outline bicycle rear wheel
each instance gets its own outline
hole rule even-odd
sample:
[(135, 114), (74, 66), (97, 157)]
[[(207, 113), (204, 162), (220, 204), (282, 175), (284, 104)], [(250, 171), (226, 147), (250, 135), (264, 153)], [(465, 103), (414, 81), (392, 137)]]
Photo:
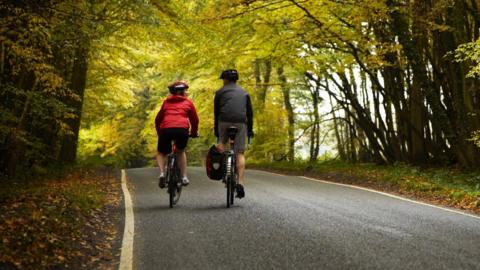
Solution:
[(235, 162), (233, 157), (229, 157), (228, 159), (227, 157), (227, 166), (226, 177), (227, 197), (227, 208), (234, 204), (235, 182), (234, 174), (235, 176), (235, 170), (234, 165), (235, 167)]
[(235, 181), (231, 176), (230, 187), (231, 185), (230, 190), (230, 205), (233, 205), (234, 203), (234, 199), (235, 185)]
[(231, 182), (230, 176), (227, 176), (226, 182), (227, 196), (227, 208), (229, 208), (231, 203), (231, 186), (230, 182)]
[(182, 190), (183, 185), (180, 177), (180, 172), (179, 168), (178, 168), (175, 163), (175, 182), (175, 193), (173, 197), (173, 203), (175, 206), (178, 202), (180, 198)]
[(172, 207), (178, 202), (177, 187), (177, 177), (175, 167), (175, 160), (174, 156), (169, 156), (168, 161), (167, 174), (168, 186), (169, 200), (169, 204), (170, 208), (174, 208)]
[(225, 182), (227, 193), (226, 200), (227, 198), (227, 208), (229, 208), (231, 206), (232, 202), (232, 196), (233, 192), (232, 187), (232, 183), (233, 179), (231, 177), (232, 168), (231, 166), (232, 156), (228, 154), (225, 160), (225, 173), (224, 171)]
[(176, 182), (173, 176), (169, 180), (168, 188), (169, 198), (169, 204), (170, 208), (173, 208), (174, 204), (175, 206), (176, 188)]
[(230, 184), (231, 186), (230, 191), (230, 205), (233, 205), (234, 203), (235, 194), (236, 180), (236, 159), (234, 155), (230, 161), (231, 163), (230, 180), (231, 178)]

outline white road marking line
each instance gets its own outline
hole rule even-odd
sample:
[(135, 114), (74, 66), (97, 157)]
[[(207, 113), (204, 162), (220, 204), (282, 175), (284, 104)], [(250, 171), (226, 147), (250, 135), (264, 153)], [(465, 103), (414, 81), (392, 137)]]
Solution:
[(125, 206), (125, 224), (123, 237), (121, 251), (119, 270), (128, 270), (132, 269), (133, 261), (133, 247), (134, 225), (134, 219), (132, 202), (131, 197), (126, 184), (126, 173), (124, 169), (122, 169), (121, 184), (124, 196)]
[[(431, 207), (459, 214), (477, 219), (480, 219), (480, 216), (478, 216), (451, 209), (438, 206), (430, 204), (409, 199), (399, 196), (379, 191), (375, 190), (354, 185), (345, 184), (322, 180), (312, 178), (303, 176), (294, 176), (297, 177), (304, 178), (304, 179), (312, 181), (319, 182), (327, 184), (335, 185), (352, 188), (371, 192), (379, 194), (393, 198), (409, 202), (422, 205)], [(279, 176), (290, 176), (288, 175), (284, 175), (276, 173), (274, 173), (266, 171), (261, 171), (271, 174)]]

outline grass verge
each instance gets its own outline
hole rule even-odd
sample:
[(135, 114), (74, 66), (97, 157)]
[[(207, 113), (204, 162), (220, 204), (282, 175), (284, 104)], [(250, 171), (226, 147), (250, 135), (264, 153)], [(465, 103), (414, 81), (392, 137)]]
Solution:
[(417, 199), (439, 205), (451, 207), (470, 211), (480, 215), (480, 171), (474, 171), (468, 172), (451, 168), (422, 168), (401, 164), (386, 166), (371, 164), (355, 164), (336, 161), (323, 161), (318, 163), (301, 162), (289, 163), (285, 162), (265, 163), (249, 163), (248, 167), (289, 174), (302, 175), (330, 181), (356, 185), (396, 194), (411, 198)]
[(120, 184), (115, 179), (111, 170), (105, 169), (76, 169), (68, 173), (58, 176), (19, 182), (3, 182), (0, 191), (0, 229), (1, 233), (0, 252), (0, 269), (61, 269), (68, 268), (91, 269), (112, 269), (117, 262), (118, 252), (114, 250), (117, 232), (117, 227), (120, 216), (120, 202), (121, 194)]

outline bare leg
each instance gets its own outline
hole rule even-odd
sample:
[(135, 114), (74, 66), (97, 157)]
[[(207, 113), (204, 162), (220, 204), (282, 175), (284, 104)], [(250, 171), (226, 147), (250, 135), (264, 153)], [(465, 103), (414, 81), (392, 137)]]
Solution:
[(166, 155), (163, 154), (159, 152), (157, 152), (157, 157), (156, 155), (157, 163), (157, 164), (159, 168), (161, 173), (164, 173), (165, 169), (165, 163)]
[(177, 160), (179, 168), (180, 169), (182, 178), (187, 176), (187, 168), (186, 170), (187, 165), (187, 161), (186, 154), (185, 150), (178, 150), (177, 148)]
[(237, 169), (238, 173), (238, 181), (243, 187), (244, 182), (245, 168), (245, 157), (244, 153), (237, 153), (236, 160)]

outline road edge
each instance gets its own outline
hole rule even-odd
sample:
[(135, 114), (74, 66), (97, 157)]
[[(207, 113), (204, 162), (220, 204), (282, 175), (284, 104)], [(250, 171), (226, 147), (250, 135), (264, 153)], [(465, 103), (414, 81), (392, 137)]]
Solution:
[(255, 169), (255, 170), (275, 175), (282, 176), (293, 176), (311, 181), (340, 186), (352, 188), (366, 191), (376, 193), (385, 196), (413, 203), (431, 207), (458, 214), (470, 217), (476, 219), (480, 220), (480, 216), (464, 212), (457, 210), (451, 209), (428, 203), (414, 200), (400, 196), (367, 188), (360, 186), (348, 184), (339, 183), (325, 180), (317, 179), (300, 175), (287, 175), (268, 171)]
[(131, 197), (126, 183), (127, 179), (126, 172), (123, 168), (121, 171), (121, 184), (124, 197), (125, 206), (125, 223), (123, 236), (121, 250), (120, 262), (119, 266), (119, 270), (131, 270), (133, 265), (133, 247), (134, 225), (134, 221), (133, 206)]

